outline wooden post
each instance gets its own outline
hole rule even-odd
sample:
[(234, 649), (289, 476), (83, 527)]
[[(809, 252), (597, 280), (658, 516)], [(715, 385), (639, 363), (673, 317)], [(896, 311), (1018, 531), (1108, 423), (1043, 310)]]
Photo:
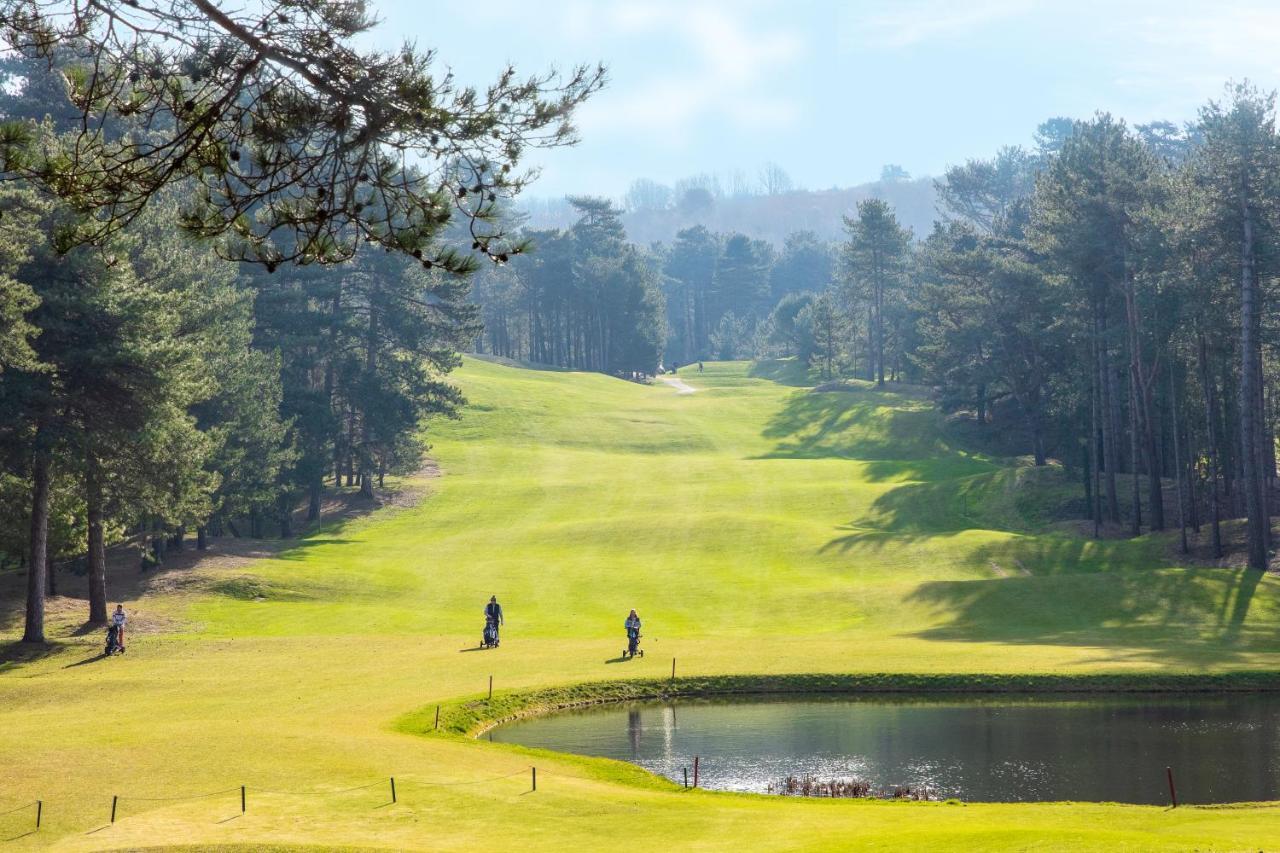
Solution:
[(699, 770), (700, 760), (698, 756), (695, 756), (694, 763), (694, 768), (693, 787), (697, 789), (699, 780)]
[(439, 727), (440, 711), (440, 705), (437, 705), (435, 716), (435, 723), (434, 727), (436, 731)]
[(684, 766), (683, 771), (684, 780), (683, 778), (684, 788), (688, 789), (689, 785), (688, 772), (688, 768)]
[(117, 807), (118, 799), (118, 795), (113, 795), (110, 823), (114, 824), (116, 816)]
[(396, 790), (394, 777), (390, 777), (390, 785), (392, 801), (393, 804), (397, 802)]
[(491, 700), (493, 691), (493, 677), (491, 674), (489, 677), (489, 688), (488, 699)]
[(532, 777), (532, 791), (536, 792), (537, 788), (537, 779), (536, 766), (531, 767)]
[(242, 785), (240, 787), (240, 796), (241, 800), (242, 814), (246, 812), (246, 786)]
[(38, 799), (37, 804), (36, 828), (37, 830), (41, 827), (42, 813), (42, 801)]
[(675, 678), (676, 668), (676, 659), (677, 658), (673, 657), (672, 662), (672, 668), (671, 679), (673, 682)]
[(1171, 767), (1166, 766), (1166, 771), (1168, 783), (1172, 806), (1172, 808), (1176, 808), (1178, 805), (1175, 783)]

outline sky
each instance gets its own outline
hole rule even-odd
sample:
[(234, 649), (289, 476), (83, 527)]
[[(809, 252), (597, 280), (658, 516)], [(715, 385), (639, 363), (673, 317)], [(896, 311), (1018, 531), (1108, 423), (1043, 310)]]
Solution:
[(507, 61), (526, 73), (604, 61), (611, 83), (582, 108), (576, 119), (582, 141), (573, 148), (540, 152), (531, 159), (542, 171), (529, 193), (547, 198), (580, 192), (620, 197), (635, 178), (669, 183), (696, 173), (741, 171), (754, 181), (764, 163), (777, 162), (799, 186), (815, 190), (876, 180), (884, 164), (899, 164), (914, 176), (939, 175), (950, 165), (990, 156), (1004, 144), (1030, 144), (1036, 125), (1053, 115), (1085, 118), (1104, 110), (1133, 122), (1193, 120), (1202, 103), (1221, 96), (1227, 81), (1249, 79), (1267, 91), (1280, 85), (1280, 3), (1275, 0), (1073, 0), (849, 0), (842, 2), (747, 0), (492, 0), (474, 4), (433, 0), (370, 0), (382, 22), (372, 38), (390, 49), (407, 40), (434, 50), (460, 81), (480, 85), (494, 79)]

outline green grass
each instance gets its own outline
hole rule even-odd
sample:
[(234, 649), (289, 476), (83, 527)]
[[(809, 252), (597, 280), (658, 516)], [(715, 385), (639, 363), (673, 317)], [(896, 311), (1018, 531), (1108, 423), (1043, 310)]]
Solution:
[[(1233, 686), (1280, 670), (1280, 590), (1275, 579), (1228, 569), (1179, 567), (1166, 536), (1090, 542), (1051, 524), (1076, 495), (1061, 470), (1029, 470), (965, 450), (920, 394), (854, 390), (810, 394), (794, 365), (708, 364), (705, 374), (682, 370), (693, 396), (583, 373), (525, 370), (470, 359), (457, 377), (472, 403), (459, 421), (432, 425), (433, 452), (444, 472), (421, 504), (328, 528), (271, 559), (232, 569), (204, 569), (126, 603), (137, 619), (164, 629), (134, 638), (126, 657), (95, 661), (98, 636), (76, 637), (71, 613), (51, 617), (62, 638), (45, 655), (0, 648), (0, 811), (40, 797), (46, 801), (45, 829), (27, 836), (27, 814), (0, 815), (0, 840), (11, 847), (124, 848), (183, 843), (191, 849), (390, 848), (596, 849), (610, 843), (641, 849), (737, 848), (1254, 850), (1280, 840), (1280, 806), (1176, 810), (1092, 804), (997, 805), (811, 802), (679, 790), (629, 766), (446, 737), (419, 737), (437, 703), (446, 706), (446, 728), (467, 729), (488, 712), (469, 705), (494, 675), (498, 704), (515, 709), (643, 689), (667, 676), (673, 655), (688, 684), (773, 684), (746, 676), (816, 679), (856, 687), (895, 678), (959, 686), (983, 678), (1170, 683), (1199, 673)], [(496, 592), (508, 611), (502, 649), (476, 653), (482, 603)], [(632, 605), (645, 617), (647, 658), (617, 664), (622, 619)], [(138, 799), (217, 791), (248, 784), (249, 811), (240, 817), (238, 792), (173, 803)], [(382, 787), (343, 791), (396, 775), (399, 803)], [(539, 792), (528, 795), (527, 766), (539, 764)], [(107, 826), (112, 794), (122, 794), (118, 823)], [(19, 603), (1, 601), (11, 635)]]

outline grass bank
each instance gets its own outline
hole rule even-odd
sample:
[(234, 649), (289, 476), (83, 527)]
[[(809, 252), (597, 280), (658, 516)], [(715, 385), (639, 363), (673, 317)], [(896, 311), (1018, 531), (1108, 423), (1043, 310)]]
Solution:
[(465, 697), (416, 710), (397, 720), (396, 728), (416, 735), (441, 734), (477, 737), (496, 726), (527, 717), (592, 706), (640, 701), (736, 696), (805, 695), (946, 694), (1223, 693), (1280, 691), (1280, 672), (1248, 671), (1213, 674), (1139, 673), (1117, 674), (908, 674), (904, 673), (737, 675), (597, 681), (519, 691), (498, 691), (492, 696)]

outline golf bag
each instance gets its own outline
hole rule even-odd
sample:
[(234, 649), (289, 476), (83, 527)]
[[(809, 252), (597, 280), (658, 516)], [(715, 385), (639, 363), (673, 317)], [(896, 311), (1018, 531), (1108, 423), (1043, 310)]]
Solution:
[(119, 626), (112, 624), (108, 627), (107, 638), (104, 653), (107, 656), (118, 653), (123, 653), (124, 650), (119, 641)]
[(483, 633), (482, 644), (483, 647), (497, 647), (499, 643), (498, 630), (498, 625), (495, 619), (489, 617), (486, 621)]

